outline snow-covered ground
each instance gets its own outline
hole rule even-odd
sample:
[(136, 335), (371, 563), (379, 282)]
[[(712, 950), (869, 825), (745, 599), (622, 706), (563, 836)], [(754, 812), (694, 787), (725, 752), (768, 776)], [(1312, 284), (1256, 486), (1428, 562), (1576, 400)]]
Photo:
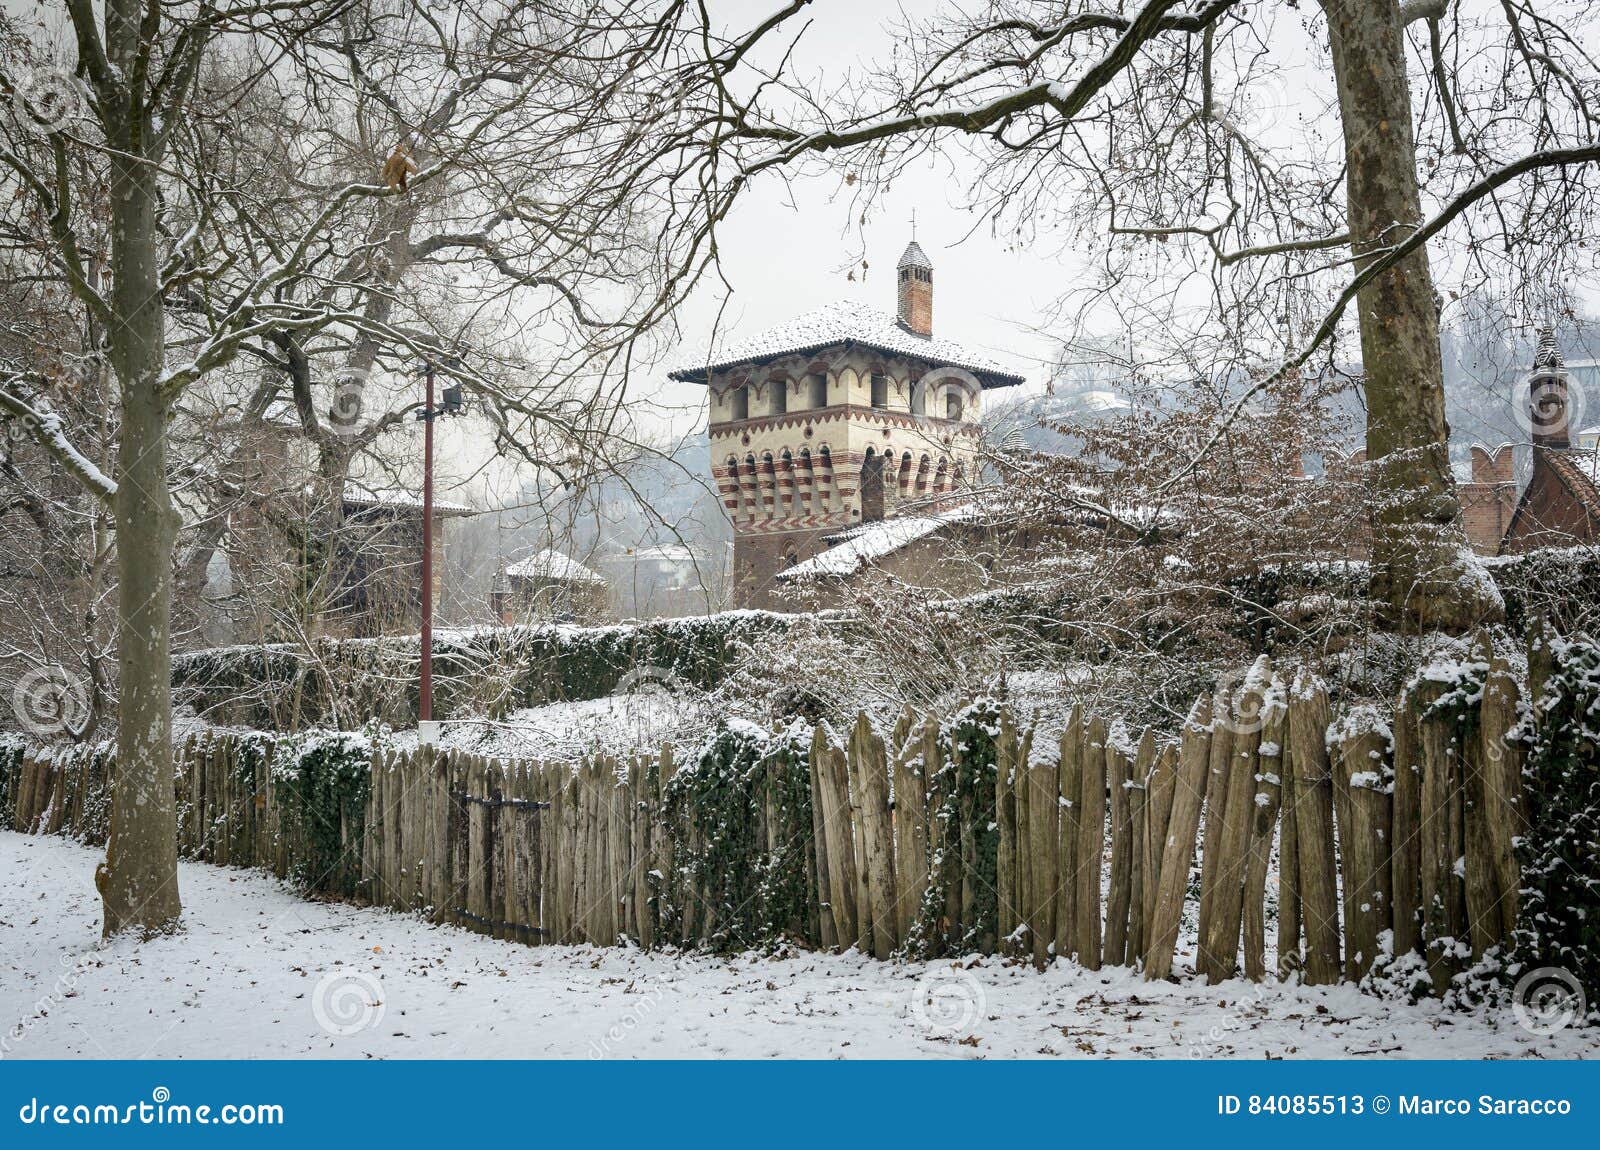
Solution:
[(620, 1058), (707, 1057), (1366, 1057), (1494, 1058), (1600, 1056), (1600, 1030), (1568, 1030), (1541, 1038), (1521, 1030), (1508, 1010), (1468, 1015), (1377, 1000), (1346, 988), (1145, 983), (1122, 971), (1092, 973), (1062, 962), (1045, 974), (988, 959), (974, 965), (881, 963), (855, 954), (712, 957), (499, 942), (390, 912), (302, 900), (268, 876), (187, 862), (180, 870), (187, 929), (175, 938), (98, 947), (99, 903), (90, 878), (98, 853), (64, 840), (2, 833), (0, 849), (0, 1053), (7, 1057), (501, 1057)]

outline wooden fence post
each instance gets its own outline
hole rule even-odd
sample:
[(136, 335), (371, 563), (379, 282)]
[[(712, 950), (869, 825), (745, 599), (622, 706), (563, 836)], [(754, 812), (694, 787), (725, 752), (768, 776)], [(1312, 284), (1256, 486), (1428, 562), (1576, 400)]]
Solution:
[(1421, 897), (1426, 953), (1436, 992), (1444, 993), (1462, 966), (1456, 947), (1468, 941), (1465, 880), (1456, 870), (1455, 861), (1465, 854), (1462, 746), (1454, 716), (1430, 714), (1430, 710), (1445, 692), (1441, 683), (1423, 681), (1411, 691), (1421, 731), (1422, 777), (1419, 810), (1421, 825)]
[(1146, 871), (1150, 853), (1149, 836), (1151, 789), (1157, 768), (1158, 750), (1154, 733), (1147, 728), (1142, 736), (1135, 756), (1132, 776), (1128, 785), (1130, 834), (1130, 887), (1128, 931), (1124, 955), (1125, 965), (1133, 966), (1142, 962), (1148, 943), (1146, 891), (1149, 883)]
[(1338, 729), (1340, 782), (1344, 797), (1338, 808), (1344, 901), (1345, 975), (1353, 981), (1360, 979), (1378, 958), (1380, 933), (1389, 929), (1390, 870), (1387, 843), (1390, 838), (1390, 807), (1387, 759), (1389, 735), (1371, 712), (1356, 712)]
[(858, 915), (854, 841), (847, 791), (847, 773), (844, 753), (825, 739), (818, 760), (823, 812), (823, 825), (828, 851), (827, 870), (831, 892), (830, 898), (838, 945), (846, 949), (857, 944), (861, 936)]
[(1065, 957), (1076, 954), (1080, 939), (1078, 931), (1078, 872), (1082, 861), (1079, 845), (1079, 830), (1082, 806), (1082, 707), (1076, 703), (1072, 708), (1067, 726), (1059, 741), (1059, 764), (1060, 810), (1058, 848), (1059, 870), (1055, 916), (1056, 922), (1055, 950), (1058, 955)]
[(1281, 678), (1275, 674), (1261, 705), (1262, 726), (1259, 737), (1253, 812), (1244, 885), (1242, 930), (1245, 977), (1257, 981), (1265, 980), (1265, 889), (1271, 851), (1282, 795), (1282, 746), (1286, 733), (1286, 687)]
[(1280, 813), (1279, 850), (1279, 905), (1277, 940), (1277, 975), (1284, 980), (1303, 968), (1304, 960), (1301, 937), (1303, 915), (1299, 855), (1299, 834), (1295, 782), (1295, 766), (1291, 745), (1286, 696), (1285, 707), (1279, 740)]
[(1109, 729), (1104, 748), (1103, 760), (1109, 809), (1111, 854), (1109, 883), (1107, 888), (1103, 942), (1103, 960), (1106, 964), (1121, 965), (1127, 960), (1134, 842), (1130, 792), (1132, 777), (1132, 761), (1123, 744), (1128, 734), (1119, 719)]
[(1297, 673), (1290, 693), (1289, 710), (1290, 745), (1293, 762), (1298, 843), (1297, 857), (1306, 951), (1306, 982), (1314, 984), (1336, 983), (1340, 976), (1340, 944), (1338, 898), (1336, 886), (1332, 809), (1333, 787), (1327, 748), (1328, 702), (1326, 691), (1303, 672)]
[(1422, 948), (1420, 878), (1421, 856), (1421, 732), (1407, 695), (1403, 691), (1392, 707), (1393, 755), (1392, 831), (1390, 849), (1392, 921), (1394, 933), (1393, 948), (1396, 956), (1420, 952)]
[(1155, 912), (1159, 896), (1160, 878), (1177, 779), (1179, 758), (1177, 745), (1169, 743), (1159, 749), (1153, 771), (1148, 781), (1147, 822), (1145, 850), (1143, 903), (1145, 914), (1144, 934), (1145, 944), (1138, 954), (1141, 959), (1146, 960), (1154, 934)]
[(807, 759), (812, 800), (813, 850), (815, 858), (815, 876), (819, 907), (819, 919), (818, 926), (821, 944), (826, 950), (838, 945), (839, 935), (835, 924), (832, 888), (829, 875), (828, 845), (821, 761), (827, 752), (827, 742), (822, 725), (813, 726)]
[(864, 712), (858, 715), (849, 750), (857, 765), (856, 774), (862, 790), (859, 806), (865, 855), (864, 865), (871, 915), (873, 953), (880, 959), (887, 959), (898, 946), (892, 835), (888, 802), (888, 774), (884, 744), (872, 729), (870, 720)]
[(1077, 896), (1077, 912), (1079, 928), (1079, 961), (1086, 969), (1099, 970), (1102, 964), (1101, 882), (1106, 830), (1106, 807), (1105, 766), (1108, 727), (1102, 719), (1094, 718), (1080, 728), (1082, 735), (1080, 758), (1082, 765), (1082, 813), (1079, 823), (1079, 855)]
[(1008, 709), (1001, 709), (999, 735), (996, 741), (995, 821), (997, 826), (996, 903), (997, 927), (1001, 948), (1010, 953), (1019, 921), (1017, 800), (1015, 794), (1017, 768), (1013, 752), (1014, 734)]
[[(1202, 933), (1213, 919), (1220, 870), (1210, 861), (1220, 854), (1229, 789), (1228, 784), (1232, 762), (1232, 738), (1230, 726), (1233, 704), (1223, 685), (1219, 684), (1212, 697), (1210, 710), (1212, 733), (1208, 746), (1207, 782), (1204, 791), (1205, 798), (1203, 840), (1200, 852), (1200, 893), (1198, 911), (1199, 928)], [(1206, 973), (1198, 948), (1196, 958), (1197, 973)]]
[[(932, 768), (928, 753), (927, 725), (909, 716), (895, 753), (894, 798), (894, 824), (897, 928), (902, 943), (909, 939), (917, 922), (929, 882), (929, 861), (926, 778)], [(936, 732), (932, 741), (933, 753), (938, 753)]]
[(1040, 971), (1048, 965), (1057, 933), (1055, 918), (1058, 893), (1061, 885), (1058, 848), (1059, 790), (1059, 761), (1050, 759), (1037, 763), (1027, 763), (1034, 733), (1030, 730), (1026, 736), (1023, 757), (1029, 789), (1027, 806), (1029, 817), (1028, 853), (1031, 860), (1031, 893), (1029, 909), (1034, 964)]
[(1147, 979), (1165, 979), (1170, 975), (1181, 922), (1182, 906), (1187, 891), (1202, 808), (1208, 781), (1213, 723), (1211, 698), (1202, 694), (1191, 709), (1183, 726), (1171, 812), (1163, 848), (1160, 876), (1145, 966)]
[(1526, 835), (1528, 830), (1522, 771), (1524, 754), (1507, 736), (1519, 720), (1518, 685), (1505, 658), (1491, 654), (1481, 707), (1479, 726), (1483, 783), (1482, 807), (1485, 844), (1493, 877), (1498, 919), (1491, 917), (1485, 926), (1495, 942), (1508, 942), (1517, 922), (1520, 900), (1521, 873), (1514, 846), (1515, 839)]
[(1254, 818), (1261, 717), (1270, 676), (1270, 662), (1261, 655), (1247, 674), (1236, 708), (1229, 708), (1220, 719), (1224, 727), (1230, 727), (1230, 750), (1222, 828), (1215, 855), (1203, 860), (1207, 872), (1215, 868), (1212, 914), (1201, 921), (1199, 967), (1212, 984), (1233, 977), (1237, 970), (1242, 922), (1245, 873)]

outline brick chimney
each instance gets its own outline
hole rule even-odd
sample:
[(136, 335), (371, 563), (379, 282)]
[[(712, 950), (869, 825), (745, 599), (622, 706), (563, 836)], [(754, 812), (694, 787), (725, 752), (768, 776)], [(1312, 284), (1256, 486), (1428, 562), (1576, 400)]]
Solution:
[(914, 334), (931, 338), (932, 328), (933, 267), (930, 260), (913, 238), (905, 250), (897, 266), (898, 294), (898, 318), (901, 325)]
[(1551, 328), (1541, 328), (1529, 384), (1529, 398), (1533, 444), (1541, 447), (1563, 450), (1570, 448), (1568, 423), (1569, 413), (1567, 375), (1562, 357)]

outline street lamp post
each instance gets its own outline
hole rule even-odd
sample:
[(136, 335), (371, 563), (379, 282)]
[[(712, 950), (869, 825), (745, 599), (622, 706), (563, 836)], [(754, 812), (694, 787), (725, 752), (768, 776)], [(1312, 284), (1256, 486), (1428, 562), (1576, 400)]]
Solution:
[(435, 363), (430, 360), (425, 363), (426, 402), (418, 417), (424, 424), (423, 532), (419, 699), (418, 716), (420, 742), (429, 745), (437, 743), (438, 731), (432, 719), (432, 628), (434, 589), (433, 566), (433, 479), (434, 421), (438, 416), (460, 414), (464, 406), (459, 385), (444, 388), (443, 403), (435, 408)]

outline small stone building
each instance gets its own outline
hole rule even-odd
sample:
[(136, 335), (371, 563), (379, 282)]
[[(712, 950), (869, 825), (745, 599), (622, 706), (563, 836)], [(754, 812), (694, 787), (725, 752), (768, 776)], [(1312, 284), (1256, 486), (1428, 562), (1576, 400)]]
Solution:
[(707, 386), (712, 473), (734, 529), (733, 601), (738, 607), (782, 607), (784, 603), (777, 575), (823, 552), (840, 531), (910, 513), (926, 513), (954, 499), (974, 478), (982, 398), (987, 389), (1019, 385), (1024, 379), (988, 357), (933, 335), (933, 266), (914, 239), (897, 265), (897, 313), (893, 315), (849, 301), (833, 303), (716, 354), (705, 364), (673, 371), (670, 378)]
[(1532, 465), (1528, 481), (1515, 508), (1500, 548), (1502, 554), (1516, 554), (1548, 547), (1563, 547), (1600, 542), (1600, 468), (1595, 450), (1574, 446), (1568, 425), (1570, 413), (1568, 376), (1552, 331), (1542, 330), (1530, 380), (1529, 407), (1533, 432)]
[(537, 620), (588, 624), (601, 621), (609, 614), (609, 586), (604, 578), (570, 556), (553, 549), (543, 549), (503, 568), (491, 597), (494, 615), (504, 624)]

